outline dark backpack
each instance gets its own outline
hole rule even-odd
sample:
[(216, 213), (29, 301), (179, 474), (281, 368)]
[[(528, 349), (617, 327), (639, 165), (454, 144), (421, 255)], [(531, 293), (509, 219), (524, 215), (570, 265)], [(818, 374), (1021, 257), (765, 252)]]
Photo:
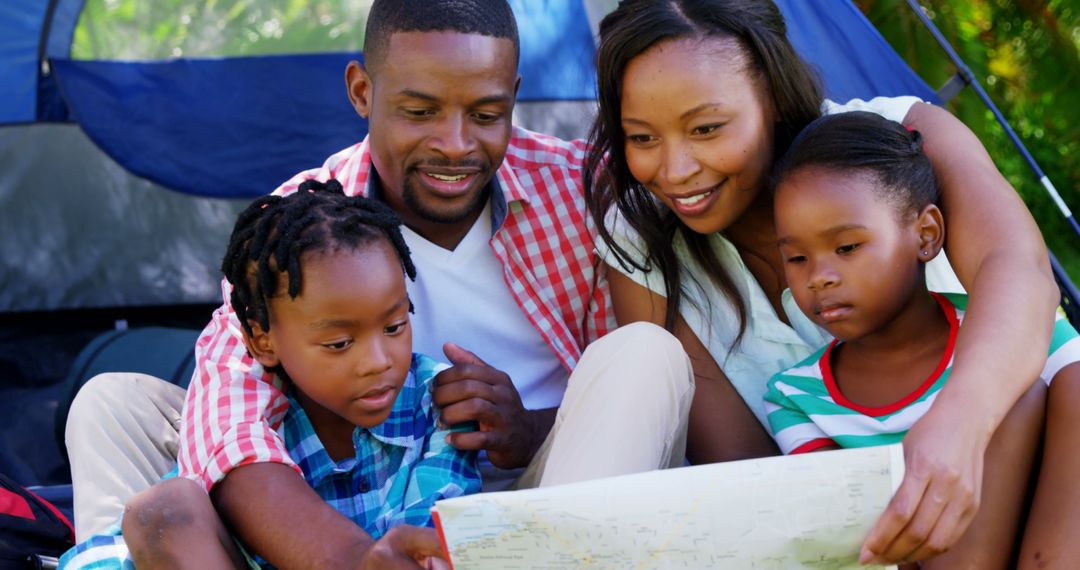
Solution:
[(0, 473), (0, 570), (28, 568), (34, 567), (30, 557), (40, 555), (57, 557), (73, 545), (74, 533), (71, 523), (55, 506)]

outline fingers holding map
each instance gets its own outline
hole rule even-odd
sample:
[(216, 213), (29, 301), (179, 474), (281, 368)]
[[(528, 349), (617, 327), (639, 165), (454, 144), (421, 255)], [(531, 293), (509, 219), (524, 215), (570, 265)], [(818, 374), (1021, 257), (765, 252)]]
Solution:
[(664, 470), (533, 490), (482, 494), (439, 501), (434, 510), (454, 570), (622, 568), (631, 569), (676, 568), (835, 569), (858, 568), (859, 547), (903, 478), (903, 456), (900, 444), (884, 447), (830, 451)]

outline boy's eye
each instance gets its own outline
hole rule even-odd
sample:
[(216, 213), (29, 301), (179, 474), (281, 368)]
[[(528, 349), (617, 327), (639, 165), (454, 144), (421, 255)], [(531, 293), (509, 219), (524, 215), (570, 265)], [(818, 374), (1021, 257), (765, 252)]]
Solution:
[(836, 253), (842, 255), (849, 254), (855, 251), (859, 248), (861, 244), (856, 243), (852, 244), (848, 244), (842, 245), (836, 248)]
[(339, 341), (328, 343), (323, 343), (322, 346), (333, 351), (342, 351), (348, 348), (353, 343), (352, 339), (345, 339)]
[(795, 255), (786, 257), (786, 262), (792, 264), (797, 264), (802, 263), (806, 261), (806, 257), (801, 255)]

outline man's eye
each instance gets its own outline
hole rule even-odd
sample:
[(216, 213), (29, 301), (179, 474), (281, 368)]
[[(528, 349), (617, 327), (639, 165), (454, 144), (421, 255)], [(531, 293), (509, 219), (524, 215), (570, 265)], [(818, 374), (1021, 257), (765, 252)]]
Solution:
[(333, 351), (342, 351), (346, 349), (354, 342), (350, 339), (346, 339), (340, 341), (329, 343), (325, 343), (321, 345)]
[(501, 115), (496, 113), (474, 113), (473, 117), (477, 122), (485, 124), (489, 124), (497, 122), (501, 117)]
[(426, 118), (434, 115), (434, 111), (427, 109), (404, 109), (403, 111), (405, 115), (411, 118)]
[(854, 244), (848, 244), (842, 245), (836, 248), (836, 253), (843, 255), (852, 253), (858, 249), (861, 244), (856, 243)]

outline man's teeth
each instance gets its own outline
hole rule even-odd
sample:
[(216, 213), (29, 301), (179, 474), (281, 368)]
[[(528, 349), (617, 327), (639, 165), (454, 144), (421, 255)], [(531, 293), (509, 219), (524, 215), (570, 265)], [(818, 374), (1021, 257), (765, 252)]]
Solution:
[(712, 191), (684, 198), (676, 198), (675, 200), (678, 204), (686, 206), (690, 206), (695, 204), (703, 200), (712, 194)]
[(427, 173), (427, 175), (438, 180), (445, 182), (458, 182), (465, 179), (467, 176), (466, 174), (452, 175), (444, 175), (431, 173)]

